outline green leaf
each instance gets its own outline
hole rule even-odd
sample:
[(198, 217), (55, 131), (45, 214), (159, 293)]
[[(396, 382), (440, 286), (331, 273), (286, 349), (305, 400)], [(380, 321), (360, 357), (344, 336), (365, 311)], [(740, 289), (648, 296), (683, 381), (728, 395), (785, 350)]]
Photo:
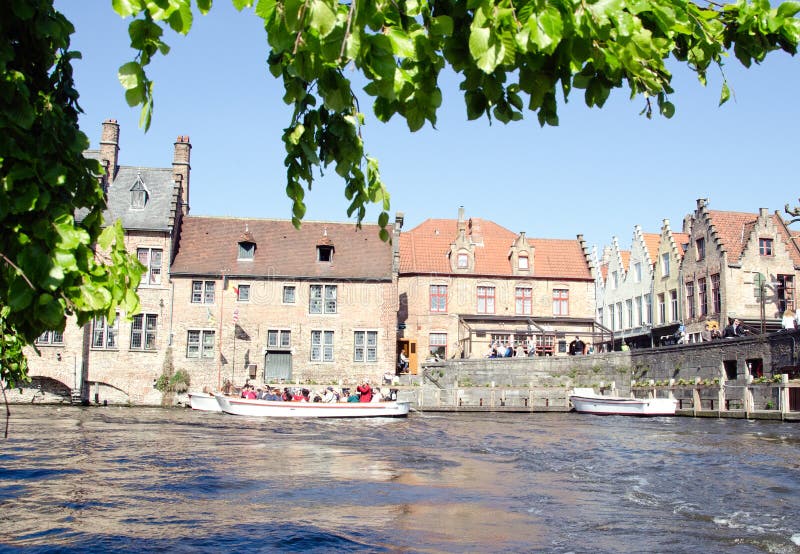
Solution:
[(308, 0), (311, 2), (310, 7), (310, 16), (309, 25), (312, 29), (316, 29), (319, 33), (320, 37), (325, 37), (329, 35), (335, 26), (336, 22), (336, 12), (335, 7), (325, 0)]
[(131, 61), (121, 66), (118, 71), (118, 78), (122, 86), (127, 90), (135, 89), (140, 87), (143, 79), (143, 69), (139, 63)]
[(727, 81), (723, 83), (719, 102), (719, 106), (720, 106), (727, 102), (730, 98), (731, 94)]
[(134, 10), (131, 0), (112, 0), (112, 7), (114, 10), (120, 17), (125, 18), (132, 16), (134, 14)]
[(416, 54), (414, 43), (401, 28), (392, 27), (385, 33), (391, 44), (394, 55), (401, 58), (409, 58), (416, 59)]

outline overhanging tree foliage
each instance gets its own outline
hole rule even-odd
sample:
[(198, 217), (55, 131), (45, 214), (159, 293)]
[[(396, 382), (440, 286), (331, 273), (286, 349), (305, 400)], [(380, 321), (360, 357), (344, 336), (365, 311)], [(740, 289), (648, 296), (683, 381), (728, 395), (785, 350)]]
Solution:
[[(73, 25), (53, 9), (52, 0), (7, 0), (0, 3), (0, 141), (0, 377), (9, 387), (26, 379), (26, 362), (21, 349), (47, 330), (64, 330), (66, 315), (74, 314), (81, 325), (94, 315), (104, 313), (112, 318), (117, 305), (131, 313), (139, 306), (135, 292), (141, 273), (141, 265), (125, 251), (121, 225), (103, 227), (104, 194), (97, 177), (102, 172), (98, 163), (82, 156), (90, 142), (78, 128), (78, 94), (73, 85), (71, 62), (78, 55), (68, 51)], [(83, 208), (83, 217), (77, 222), (76, 211)]]
[[(404, 118), (411, 132), (420, 129), (426, 121), (435, 126), (437, 111), (443, 100), (437, 79), (447, 65), (460, 76), (468, 119), (486, 117), (506, 123), (522, 119), (526, 109), (535, 113), (541, 125), (558, 125), (558, 93), (566, 100), (574, 89), (581, 90), (587, 106), (602, 107), (613, 89), (624, 88), (645, 100), (643, 113), (650, 117), (654, 110), (667, 117), (673, 116), (671, 75), (664, 62), (671, 58), (689, 66), (704, 85), (709, 67), (723, 68), (723, 61), (731, 52), (745, 67), (762, 61), (769, 52), (780, 49), (795, 55), (800, 35), (799, 2), (786, 2), (773, 9), (767, 0), (739, 1), (724, 5), (713, 1), (649, 0), (231, 0), (238, 11), (251, 6), (264, 23), (268, 40), (270, 72), (284, 81), (284, 101), (295, 109), (283, 136), (286, 150), (287, 194), (293, 201), (293, 222), (298, 226), (305, 212), (304, 187), (312, 186), (314, 169), (332, 164), (345, 181), (345, 195), (351, 202), (348, 213), (361, 221), (370, 202), (379, 204), (383, 239), (388, 239), (389, 197), (374, 159), (366, 155), (361, 134), (364, 119), (350, 80), (344, 76), (344, 67), (353, 66), (366, 79), (365, 93), (373, 98), (373, 112), (381, 122), (398, 115)], [(129, 105), (142, 105), (141, 123), (147, 128), (153, 111), (152, 83), (144, 71), (154, 55), (170, 51), (162, 39), (164, 27), (186, 34), (193, 24), (193, 0), (112, 0), (115, 9), (122, 17), (133, 17), (129, 27), (132, 47), (139, 52), (135, 60), (122, 66), (119, 73)], [(204, 15), (211, 9), (211, 0), (197, 0), (194, 6)], [(723, 75), (720, 105), (731, 95)]]

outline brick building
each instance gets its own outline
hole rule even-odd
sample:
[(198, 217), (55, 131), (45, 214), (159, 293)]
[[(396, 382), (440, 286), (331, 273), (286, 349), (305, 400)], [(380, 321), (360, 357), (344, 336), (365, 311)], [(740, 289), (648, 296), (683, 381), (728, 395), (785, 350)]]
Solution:
[[(763, 323), (766, 330), (778, 330), (784, 309), (797, 309), (795, 291), (800, 263), (800, 249), (782, 217), (763, 208), (756, 213), (709, 210), (705, 199), (698, 199), (695, 211), (684, 219), (684, 230), (688, 236), (688, 246), (681, 268), (686, 331), (695, 341), (707, 321), (718, 322), (722, 328), (733, 318), (738, 318), (752, 331), (759, 332)], [(763, 276), (763, 286), (759, 287), (759, 281)], [(763, 303), (759, 295), (763, 290)]]
[(593, 271), (583, 239), (563, 240), (529, 238), (523, 233), (514, 233), (493, 222), (477, 218), (465, 219), (462, 207), (456, 219), (428, 219), (413, 229), (400, 234), (400, 268), (398, 280), (400, 299), (399, 326), (402, 330), (399, 346), (409, 355), (412, 372), (423, 359), (475, 358), (485, 356), (491, 343), (516, 344), (533, 350), (538, 354), (565, 354), (571, 335), (580, 334), (589, 342), (598, 330), (595, 325), (595, 303)]
[(302, 381), (325, 383), (370, 378), (377, 381), (388, 371), (393, 373), (395, 362), (397, 291), (392, 245), (379, 239), (377, 226), (364, 224), (360, 230), (350, 223), (304, 221), (300, 229), (295, 229), (289, 220), (189, 217), (183, 219), (180, 247), (171, 268), (173, 298), (171, 302), (174, 368), (189, 371), (193, 388), (218, 388), (226, 379), (237, 385), (249, 378), (272, 383)]
[(670, 341), (678, 329), (684, 318), (684, 305), (681, 301), (682, 283), (681, 276), (681, 266), (688, 241), (688, 234), (672, 231), (669, 220), (663, 219), (662, 226), (653, 271), (653, 302), (652, 325), (653, 341), (656, 346)]
[(104, 212), (104, 221), (110, 225), (120, 220), (125, 231), (125, 243), (129, 252), (135, 253), (147, 269), (138, 290), (142, 310), (129, 321), (122, 312), (114, 322), (100, 316), (81, 328), (70, 317), (63, 333), (48, 330), (36, 341), (41, 357), (31, 349), (27, 352), (31, 377), (47, 377), (71, 389), (74, 396), (123, 403), (158, 403), (161, 394), (153, 389), (153, 381), (161, 374), (169, 341), (169, 326), (170, 286), (168, 276), (169, 264), (176, 246), (181, 219), (189, 210), (188, 201), (191, 145), (188, 137), (179, 136), (174, 145), (172, 167), (154, 168), (119, 165), (119, 126), (115, 120), (108, 120), (103, 123), (99, 150), (89, 150), (84, 155), (97, 159), (106, 170), (99, 178), (106, 193), (107, 208)]
[(623, 342), (631, 347), (651, 347), (652, 301), (653, 267), (658, 247), (660, 235), (651, 233), (644, 233), (639, 225), (635, 225), (630, 250), (620, 250), (617, 238), (613, 236), (611, 247), (604, 250), (604, 256), (602, 262), (604, 269), (601, 273), (606, 276), (603, 285), (602, 301), (598, 300), (598, 318), (600, 323), (614, 331), (614, 349), (619, 349)]

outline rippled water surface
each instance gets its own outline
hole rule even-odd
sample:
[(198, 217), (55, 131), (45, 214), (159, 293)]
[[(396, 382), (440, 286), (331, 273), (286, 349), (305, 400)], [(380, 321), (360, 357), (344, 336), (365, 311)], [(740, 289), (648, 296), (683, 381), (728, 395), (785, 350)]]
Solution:
[(236, 551), (487, 552), (800, 552), (800, 425), (714, 419), (597, 417), (572, 414), (414, 414), (405, 420), (260, 420), (182, 410), (13, 406), (6, 439), (0, 438), (0, 552), (157, 551), (196, 552)]

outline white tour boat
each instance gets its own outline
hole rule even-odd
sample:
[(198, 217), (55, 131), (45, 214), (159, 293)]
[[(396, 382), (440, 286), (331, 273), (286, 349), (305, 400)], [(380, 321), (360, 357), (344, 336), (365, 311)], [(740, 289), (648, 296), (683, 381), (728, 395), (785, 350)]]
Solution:
[(219, 403), (213, 394), (211, 394), (204, 392), (189, 392), (188, 394), (190, 401), (190, 405), (192, 409), (202, 411), (221, 412), (222, 410)]
[(325, 417), (347, 418), (354, 417), (404, 417), (408, 415), (410, 408), (410, 402), (400, 401), (387, 401), (364, 403), (342, 403), (297, 402), (260, 400), (231, 397), (220, 394), (215, 394), (216, 401), (223, 412), (234, 415), (264, 417), (312, 417), (316, 418)]
[(596, 394), (592, 388), (574, 388), (569, 398), (575, 411), (582, 413), (586, 413), (602, 415), (621, 415), (654, 416), (675, 415), (677, 404), (677, 400), (670, 398), (656, 398), (642, 399), (630, 397), (606, 396)]

